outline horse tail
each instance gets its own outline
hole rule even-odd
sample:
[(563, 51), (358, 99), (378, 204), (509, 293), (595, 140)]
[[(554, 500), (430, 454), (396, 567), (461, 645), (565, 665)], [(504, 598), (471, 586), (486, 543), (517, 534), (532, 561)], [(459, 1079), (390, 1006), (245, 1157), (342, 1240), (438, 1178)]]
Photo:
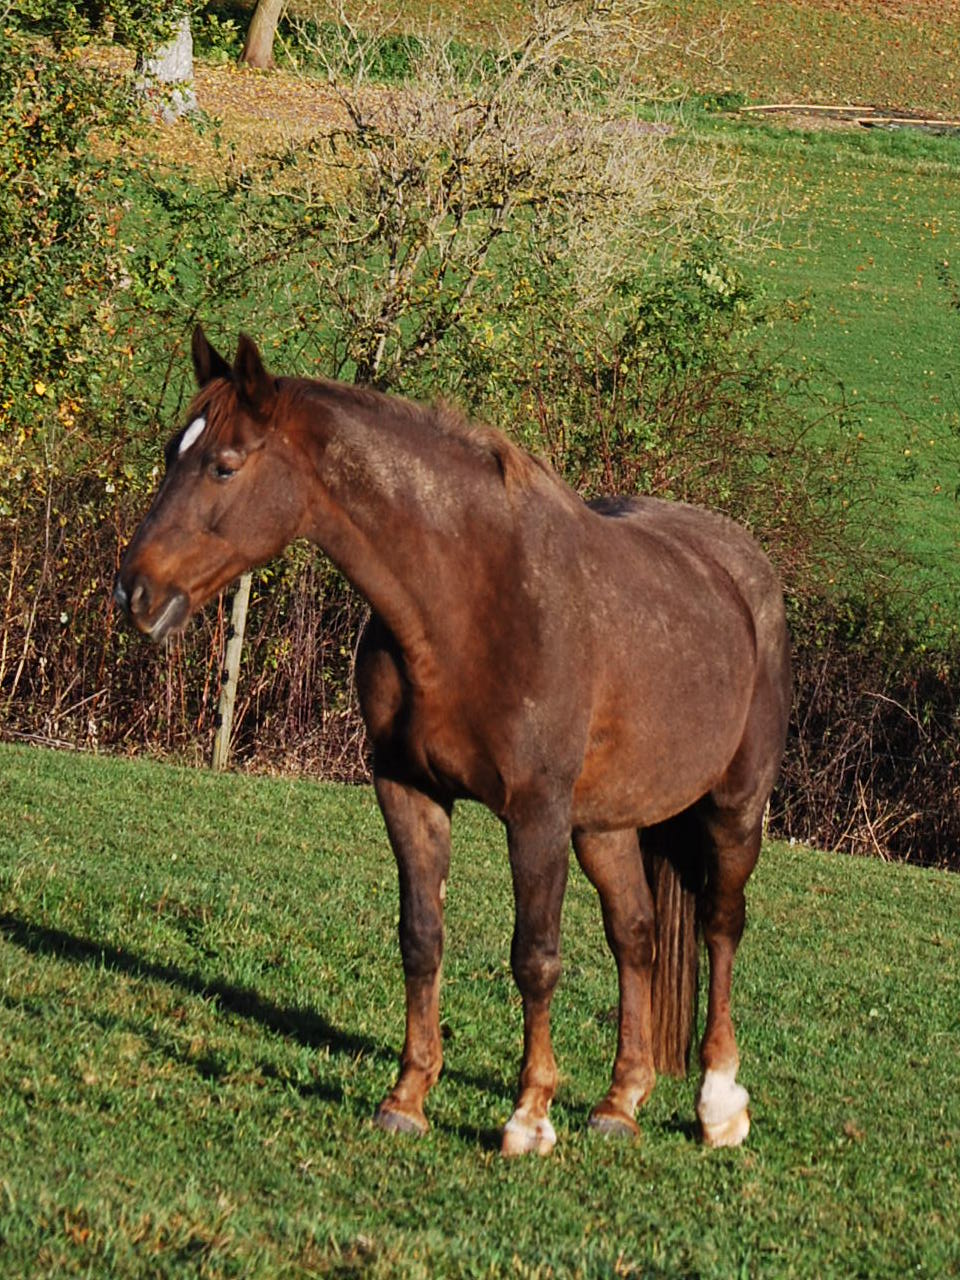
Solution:
[[(657, 829), (657, 836), (670, 827), (670, 853), (660, 847), (668, 842), (655, 839), (647, 850), (647, 869), (654, 901), (656, 950), (652, 978), (652, 1045), (655, 1067), (658, 1072), (683, 1077), (687, 1071), (697, 1012), (699, 952), (697, 893), (702, 876), (701, 845), (687, 824), (675, 820)], [(696, 853), (691, 859), (682, 861), (677, 857), (678, 845)], [(678, 825), (687, 839), (676, 841)], [(649, 833), (644, 831), (644, 844)]]

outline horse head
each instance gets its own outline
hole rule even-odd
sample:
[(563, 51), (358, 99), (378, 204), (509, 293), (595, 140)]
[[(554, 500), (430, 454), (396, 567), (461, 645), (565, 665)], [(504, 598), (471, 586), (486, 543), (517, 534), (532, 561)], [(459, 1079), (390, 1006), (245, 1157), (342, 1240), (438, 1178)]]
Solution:
[(165, 446), (166, 472), (151, 506), (123, 556), (114, 589), (114, 599), (140, 631), (157, 641), (183, 627), (192, 614), (244, 570), (269, 559), (298, 535), (303, 514), (302, 489), (282, 424), (280, 385), (266, 370), (254, 341), (241, 334), (233, 366), (212, 348), (199, 325), (193, 334), (192, 353), (199, 390), (188, 411), (186, 423)]

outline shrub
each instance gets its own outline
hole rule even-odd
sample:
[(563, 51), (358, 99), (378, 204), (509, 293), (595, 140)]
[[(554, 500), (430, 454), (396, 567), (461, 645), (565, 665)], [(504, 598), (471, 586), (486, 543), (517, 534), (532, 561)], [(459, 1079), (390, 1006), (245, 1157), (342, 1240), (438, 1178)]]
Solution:
[[(242, 169), (225, 156), (215, 177), (138, 160), (137, 126), (126, 87), (88, 70), (76, 50), (88, 26), (62, 30), (14, 20), (0, 37), (3, 135), (0, 139), (0, 373), (5, 381), (0, 436), (0, 593), (0, 720), (5, 732), (84, 746), (171, 751), (199, 758), (208, 750), (226, 629), (222, 600), (166, 650), (152, 650), (117, 624), (109, 591), (119, 556), (155, 484), (161, 443), (191, 391), (186, 343), (196, 318), (256, 333), (275, 368), (364, 379), (415, 397), (448, 393), (550, 459), (583, 493), (647, 491), (719, 507), (750, 525), (783, 570), (797, 638), (798, 708), (774, 818), (778, 831), (819, 842), (949, 862), (958, 844), (944, 806), (956, 799), (956, 715), (941, 675), (954, 656), (928, 654), (873, 604), (840, 611), (837, 599), (871, 599), (853, 495), (863, 481), (844, 405), (821, 405), (770, 351), (767, 306), (731, 264), (738, 225), (728, 180), (674, 134), (640, 121), (633, 87), (593, 74), (591, 5), (548, 5), (520, 45), (482, 54), (451, 41), (402, 40), (403, 88), (371, 94), (370, 71), (385, 56), (381, 38), (326, 30), (312, 53), (339, 93), (343, 118), (319, 138)], [(363, 737), (349, 685), (353, 650), (364, 607), (315, 550), (299, 547), (256, 575), (237, 713), (235, 742), (241, 761), (358, 778), (364, 770)], [(914, 755), (900, 796), (888, 760)], [(831, 414), (830, 448), (817, 421)]]
[(821, 846), (960, 870), (960, 706), (956, 693), (960, 648), (955, 639), (933, 650), (916, 638), (913, 621), (886, 601), (852, 602), (824, 599), (807, 607), (801, 623), (794, 622), (794, 712), (782, 775), (772, 802), (771, 825), (779, 834)]

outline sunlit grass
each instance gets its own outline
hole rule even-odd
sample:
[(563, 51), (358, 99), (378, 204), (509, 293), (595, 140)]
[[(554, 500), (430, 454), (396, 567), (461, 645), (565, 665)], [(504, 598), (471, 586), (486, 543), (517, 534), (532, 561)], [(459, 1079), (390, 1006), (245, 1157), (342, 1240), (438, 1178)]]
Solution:
[[(960, 50), (960, 18), (955, 7), (940, 0), (912, 0), (909, 5), (893, 6), (880, 0), (864, 0), (852, 7), (832, 0), (667, 0), (654, 10), (654, 24), (663, 37), (654, 43), (644, 64), (665, 86), (710, 93), (733, 86), (755, 101), (791, 100), (864, 103), (960, 115), (960, 79), (955, 70)], [(515, 32), (522, 21), (523, 7), (504, 0), (480, 0), (468, 6), (449, 0), (383, 0), (379, 8), (399, 31), (451, 31), (480, 43), (491, 43), (499, 31)], [(293, 0), (292, 11), (330, 19), (338, 12), (334, 0)], [(641, 22), (647, 17), (642, 6), (636, 6)]]
[(370, 791), (188, 771), (165, 766), (2, 748), (0, 758), (3, 832), (0, 836), (0, 1273), (7, 1275), (611, 1275), (948, 1275), (960, 1256), (960, 1106), (956, 1086), (960, 882), (954, 877), (771, 845), (750, 885), (750, 923), (739, 961), (734, 1003), (755, 1126), (742, 1152), (706, 1153), (693, 1140), (693, 1081), (661, 1080), (643, 1116), (640, 1144), (603, 1143), (585, 1133), (586, 1110), (604, 1089), (614, 1044), (615, 983), (592, 890), (574, 873), (564, 910), (565, 974), (554, 1005), (562, 1084), (554, 1112), (560, 1140), (554, 1159), (504, 1164), (496, 1153), (497, 1130), (510, 1112), (519, 1048), (519, 1009), (507, 962), (512, 908), (502, 832), (484, 812), (459, 808), (449, 896), (444, 1002), (447, 1068), (428, 1105), (434, 1128), (423, 1142), (397, 1140), (372, 1129), (368, 1117), (393, 1076), (403, 1025), (394, 867)]
[(960, 616), (960, 577), (956, 569), (960, 532), (957, 516), (957, 486), (960, 472), (960, 318), (953, 290), (960, 258), (960, 141), (955, 139), (834, 132), (817, 133), (748, 127), (727, 132), (725, 142), (739, 152), (746, 180), (785, 209), (776, 244), (754, 256), (747, 269), (772, 297), (806, 302), (808, 312), (796, 323), (782, 322), (775, 331), (775, 342), (788, 348), (788, 359), (810, 373), (812, 384), (846, 406), (846, 417), (825, 423), (825, 432), (858, 450), (865, 481), (860, 493), (865, 523), (877, 544), (905, 557), (900, 580), (913, 594), (921, 621), (934, 633), (955, 627)]

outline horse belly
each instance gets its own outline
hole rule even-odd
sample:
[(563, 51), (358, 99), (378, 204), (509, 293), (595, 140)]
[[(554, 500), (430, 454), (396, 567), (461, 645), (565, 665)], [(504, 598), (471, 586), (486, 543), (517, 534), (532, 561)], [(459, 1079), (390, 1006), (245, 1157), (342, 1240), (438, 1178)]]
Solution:
[(665, 663), (678, 677), (655, 688), (650, 682), (626, 679), (607, 685), (591, 719), (582, 768), (573, 795), (574, 825), (587, 830), (614, 830), (632, 826), (645, 827), (680, 813), (709, 792), (725, 774), (742, 740), (752, 687), (753, 665), (735, 676), (725, 664), (709, 664), (699, 672)]

